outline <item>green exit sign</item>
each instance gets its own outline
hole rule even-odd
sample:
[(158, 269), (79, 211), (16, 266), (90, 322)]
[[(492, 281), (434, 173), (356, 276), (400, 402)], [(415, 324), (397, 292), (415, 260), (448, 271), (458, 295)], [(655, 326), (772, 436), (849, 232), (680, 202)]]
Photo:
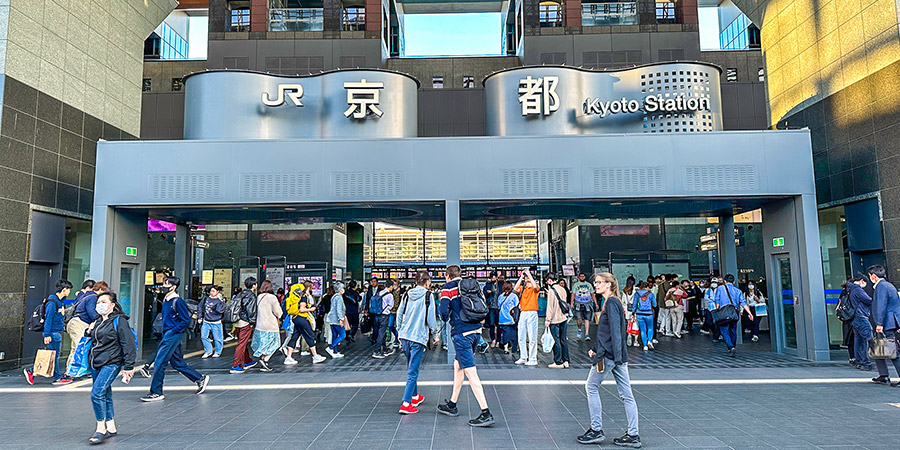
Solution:
[(777, 238), (773, 238), (773, 246), (776, 247), (783, 247), (784, 245), (784, 238), (782, 237), (775, 237)]
[(126, 247), (125, 251), (126, 255), (127, 256), (132, 257), (136, 257), (137, 255), (137, 247)]

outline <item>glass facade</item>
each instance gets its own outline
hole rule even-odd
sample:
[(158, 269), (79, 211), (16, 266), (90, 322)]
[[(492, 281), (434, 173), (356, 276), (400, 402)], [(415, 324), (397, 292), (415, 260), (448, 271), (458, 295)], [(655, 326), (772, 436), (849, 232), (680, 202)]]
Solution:
[(189, 51), (188, 40), (177, 33), (165, 21), (146, 39), (145, 44), (144, 55), (145, 59), (164, 59), (171, 60), (188, 59)]
[(830, 348), (835, 349), (840, 348), (843, 342), (842, 323), (836, 316), (835, 311), (842, 288), (842, 285), (850, 275), (850, 257), (848, 248), (846, 219), (843, 206), (839, 206), (818, 211), (819, 225), (819, 234), (823, 268), (825, 295), (825, 302)]
[(342, 29), (345, 31), (365, 31), (365, 7), (349, 7), (343, 9), (342, 20)]
[(64, 254), (63, 262), (62, 277), (72, 282), (76, 290), (81, 288), (81, 283), (89, 276), (91, 247), (91, 221), (70, 218), (66, 218), (66, 228)]
[(629, 1), (608, 0), (591, 3), (582, 3), (582, 26), (600, 26), (623, 25), (632, 25), (638, 23), (637, 12), (637, 2)]
[(249, 8), (236, 8), (231, 10), (230, 15), (230, 31), (236, 32), (249, 31), (250, 25), (250, 12)]
[(277, 8), (275, 9), (270, 9), (269, 31), (323, 31), (323, 8)]
[(556, 27), (563, 26), (563, 15), (561, 5), (555, 2), (541, 2), (539, 6), (539, 21), (541, 27)]
[(745, 50), (751, 48), (760, 48), (760, 35), (759, 30), (749, 19), (746, 15), (740, 14), (727, 26), (719, 34), (720, 48), (724, 50)]
[(673, 0), (665, 0), (663, 1), (657, 1), (655, 5), (656, 16), (658, 24), (673, 24), (677, 23), (675, 1)]

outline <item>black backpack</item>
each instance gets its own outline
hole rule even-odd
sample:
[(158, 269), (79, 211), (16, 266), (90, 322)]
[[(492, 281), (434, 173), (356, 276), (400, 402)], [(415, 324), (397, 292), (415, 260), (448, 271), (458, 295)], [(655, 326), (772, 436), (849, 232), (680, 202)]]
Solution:
[(849, 298), (849, 289), (844, 289), (841, 293), (835, 312), (837, 317), (844, 322), (852, 320), (855, 317), (856, 309)]
[(28, 331), (39, 332), (43, 332), (45, 319), (46, 305), (49, 299), (45, 299), (41, 304), (34, 308), (33, 312), (26, 322), (26, 328)]
[(488, 316), (488, 306), (482, 290), (477, 280), (472, 277), (462, 279), (459, 283), (459, 295), (461, 304), (460, 315), (460, 319), (466, 323), (480, 323)]

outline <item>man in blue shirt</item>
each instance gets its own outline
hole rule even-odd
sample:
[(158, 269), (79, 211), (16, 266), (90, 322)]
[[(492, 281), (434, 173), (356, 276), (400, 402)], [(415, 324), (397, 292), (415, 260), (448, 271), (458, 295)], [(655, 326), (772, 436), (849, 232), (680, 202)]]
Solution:
[[(752, 322), (753, 317), (745, 298), (740, 289), (733, 285), (735, 279), (732, 274), (726, 274), (724, 278), (725, 284), (717, 287), (711, 298), (708, 299), (708, 306), (710, 311), (714, 311), (724, 306), (729, 304), (733, 305), (738, 312), (739, 317), (741, 310), (745, 311)], [(717, 324), (728, 351), (728, 356), (735, 357), (736, 355), (735, 347), (737, 339), (737, 327), (740, 320), (737, 321)]]
[[(70, 384), (73, 380), (64, 376), (60, 370), (59, 361), (62, 340), (61, 333), (65, 329), (64, 318), (62, 311), (63, 305), (62, 301), (68, 296), (73, 286), (68, 280), (61, 279), (56, 282), (55, 289), (55, 294), (51, 294), (43, 303), (44, 313), (44, 319), (42, 335), (44, 344), (48, 350), (55, 351), (53, 379), (53, 384), (58, 385)], [(34, 378), (33, 371), (26, 368), (23, 371), (27, 382), (32, 385), (34, 384)]]
[(167, 291), (162, 306), (162, 326), (163, 332), (153, 364), (153, 372), (149, 394), (140, 399), (145, 402), (153, 402), (163, 400), (164, 396), (162, 390), (166, 366), (170, 365), (174, 369), (181, 373), (198, 386), (197, 394), (203, 393), (208, 385), (210, 375), (202, 375), (183, 360), (181, 344), (185, 333), (191, 321), (191, 314), (184, 300), (179, 297), (176, 291), (181, 282), (178, 277), (170, 276), (165, 279), (163, 289)]
[[(869, 278), (874, 287), (874, 291), (871, 314), (876, 333), (881, 333), (889, 339), (897, 339), (897, 333), (900, 328), (900, 298), (896, 287), (886, 280), (886, 269), (880, 265), (872, 265), (867, 270)], [(887, 363), (885, 359), (874, 359), (880, 375), (872, 381), (881, 384), (889, 384), (895, 387), (900, 387), (900, 381), (891, 383), (888, 374)], [(900, 377), (900, 358), (891, 360)]]
[[(481, 414), (474, 419), (469, 420), (469, 425), (475, 427), (488, 427), (494, 424), (495, 420), (489, 410), (483, 388), (475, 365), (474, 352), (481, 336), (482, 328), (482, 323), (472, 323), (464, 321), (461, 315), (462, 305), (460, 287), (462, 280), (460, 266), (452, 265), (447, 268), (446, 282), (441, 292), (440, 307), (439, 313), (444, 321), (449, 320), (451, 328), (451, 339), (455, 349), (456, 355), (454, 362), (454, 377), (453, 388), (450, 400), (446, 400), (438, 406), (438, 413), (454, 417), (459, 415), (457, 404), (464, 379), (468, 379), (472, 391), (481, 410)], [(474, 283), (474, 292), (479, 293), (480, 289), (474, 279), (467, 279), (463, 285), (463, 292), (471, 292), (466, 290), (469, 284)]]

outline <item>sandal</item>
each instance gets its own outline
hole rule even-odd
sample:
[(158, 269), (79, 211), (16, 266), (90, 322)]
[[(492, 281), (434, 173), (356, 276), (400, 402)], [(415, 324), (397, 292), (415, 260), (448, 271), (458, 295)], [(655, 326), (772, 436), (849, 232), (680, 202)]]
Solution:
[(89, 439), (89, 444), (94, 445), (102, 443), (104, 441), (103, 440), (108, 436), (104, 433), (95, 432)]

